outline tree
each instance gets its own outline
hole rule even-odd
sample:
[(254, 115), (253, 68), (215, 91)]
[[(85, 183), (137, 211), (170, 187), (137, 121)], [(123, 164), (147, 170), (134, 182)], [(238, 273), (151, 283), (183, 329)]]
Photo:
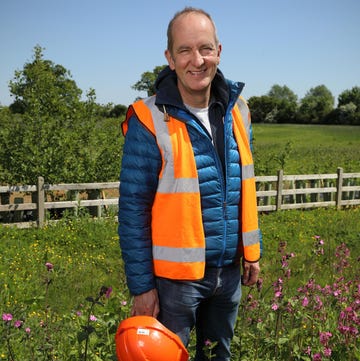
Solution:
[(346, 104), (353, 103), (356, 107), (359, 112), (360, 110), (360, 88), (359, 86), (355, 86), (350, 90), (346, 90), (341, 93), (338, 98), (338, 106), (348, 105)]
[(289, 88), (285, 85), (281, 86), (275, 83), (270, 90), (267, 95), (274, 98), (278, 100), (283, 100), (287, 101), (291, 103), (297, 103), (298, 98), (296, 94)]
[(248, 102), (251, 113), (252, 122), (257, 123), (275, 123), (274, 112), (276, 108), (276, 100), (268, 95), (264, 95), (259, 97), (257, 96), (249, 97)]
[(350, 90), (346, 90), (341, 93), (338, 98), (338, 107), (331, 112), (327, 118), (327, 122), (333, 124), (337, 124), (360, 125), (360, 87), (356, 86)]
[(140, 80), (132, 86), (133, 89), (139, 91), (146, 91), (148, 96), (150, 96), (155, 94), (155, 82), (158, 75), (167, 65), (162, 65), (160, 66), (156, 66), (153, 70), (152, 72), (148, 71), (143, 73)]
[(74, 80), (72, 80), (70, 72), (61, 65), (55, 64), (52, 61), (43, 59), (43, 48), (38, 45), (34, 47), (33, 61), (25, 64), (22, 70), (15, 71), (15, 77), (9, 84), (10, 91), (11, 95), (15, 97), (15, 101), (10, 108), (19, 110), (20, 113), (26, 113), (31, 116), (38, 117), (51, 114), (52, 115), (71, 116), (80, 105), (82, 91), (77, 86)]
[(334, 98), (332, 94), (328, 88), (324, 85), (321, 85), (310, 89), (302, 99), (301, 99), (297, 117), (298, 121), (302, 123), (323, 123), (326, 119), (333, 109), (334, 105)]
[(292, 123), (295, 121), (298, 104), (297, 106), (297, 95), (289, 88), (286, 85), (282, 86), (275, 84), (270, 90), (267, 95), (274, 99), (275, 107), (273, 111), (274, 122), (279, 123)]
[(266, 95), (258, 97), (252, 97), (248, 100), (253, 122), (276, 123), (290, 123), (294, 121), (297, 108), (297, 96), (286, 85), (282, 86), (275, 84)]
[(114, 106), (113, 106), (111, 110), (109, 111), (108, 116), (110, 117), (114, 117), (116, 118), (124, 116), (126, 114), (127, 108), (125, 105), (118, 104)]
[[(86, 101), (81, 101), (80, 97), (82, 92), (71, 78), (70, 72), (63, 67), (43, 58), (43, 49), (37, 45), (34, 49), (34, 57), (32, 62), (25, 64), (22, 70), (15, 72), (15, 77), (10, 83), (10, 90), (16, 101), (24, 104), (24, 111), (22, 115), (14, 116), (11, 123), (7, 122), (6, 129), (0, 128), (1, 157), (0, 161), (1, 167), (4, 171), (0, 175), (0, 182), (14, 184), (34, 184), (38, 176), (43, 176), (48, 183), (69, 182), (94, 182), (99, 175), (98, 162), (106, 162), (108, 158), (102, 158), (103, 150), (99, 145), (103, 138), (98, 135), (103, 131), (98, 125), (96, 120), (99, 107), (96, 103), (96, 95), (94, 90), (90, 89), (86, 94)], [(118, 168), (118, 163), (112, 166)]]

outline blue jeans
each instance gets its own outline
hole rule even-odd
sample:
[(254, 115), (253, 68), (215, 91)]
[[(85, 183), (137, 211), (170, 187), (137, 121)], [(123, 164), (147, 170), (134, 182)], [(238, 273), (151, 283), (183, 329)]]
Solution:
[(234, 332), (234, 326), (236, 321), (241, 294), (241, 288), (240, 265), (233, 265), (220, 268), (206, 268), (204, 278), (198, 281), (177, 281), (161, 278), (157, 278), (157, 285), (160, 303), (160, 313), (158, 319), (168, 328), (180, 337), (185, 346), (189, 344), (190, 332), (195, 325), (196, 331), (196, 356), (194, 361), (204, 361), (208, 360), (203, 351), (206, 341), (217, 342), (217, 346), (212, 351), (212, 355), (216, 355), (211, 361), (230, 361), (230, 345)]

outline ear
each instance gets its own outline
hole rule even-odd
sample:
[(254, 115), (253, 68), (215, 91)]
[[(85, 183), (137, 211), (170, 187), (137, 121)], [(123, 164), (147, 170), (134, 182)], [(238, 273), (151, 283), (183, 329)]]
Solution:
[(217, 64), (221, 63), (220, 62), (220, 55), (222, 50), (222, 46), (219, 42), (217, 52)]
[(171, 70), (175, 70), (175, 64), (172, 56), (169, 50), (167, 50), (169, 49), (165, 50), (165, 56), (168, 62), (169, 66)]

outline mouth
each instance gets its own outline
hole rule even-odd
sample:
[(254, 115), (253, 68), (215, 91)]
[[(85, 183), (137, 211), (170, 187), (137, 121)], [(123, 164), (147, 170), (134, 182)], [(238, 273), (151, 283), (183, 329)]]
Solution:
[(202, 75), (206, 72), (205, 68), (204, 70), (190, 71), (189, 70), (190, 75), (195, 76), (200, 76)]

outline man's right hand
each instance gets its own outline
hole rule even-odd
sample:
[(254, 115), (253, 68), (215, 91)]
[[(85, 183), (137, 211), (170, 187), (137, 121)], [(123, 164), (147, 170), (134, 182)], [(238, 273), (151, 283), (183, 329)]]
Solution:
[(134, 296), (133, 304), (131, 312), (131, 316), (147, 315), (148, 316), (157, 317), (160, 310), (159, 304), (158, 294), (156, 288), (149, 291), (139, 295)]

